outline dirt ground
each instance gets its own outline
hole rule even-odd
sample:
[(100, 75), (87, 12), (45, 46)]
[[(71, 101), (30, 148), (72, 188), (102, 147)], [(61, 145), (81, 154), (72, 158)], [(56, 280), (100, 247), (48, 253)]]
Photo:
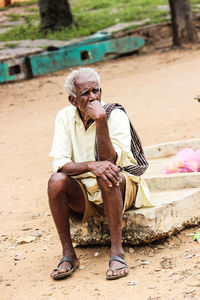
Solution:
[[(51, 146), (55, 116), (59, 110), (68, 104), (67, 96), (64, 90), (64, 80), (70, 69), (27, 81), (9, 84), (0, 86), (0, 154), (1, 158), (0, 187), (1, 198), (0, 215), (0, 226), (1, 230), (0, 243), (0, 300), (16, 299), (20, 300), (39, 299), (57, 300), (64, 299), (78, 299), (82, 300), (99, 299), (111, 300), (132, 299), (149, 300), (162, 299), (167, 300), (200, 299), (200, 264), (199, 245), (190, 234), (195, 232), (197, 228), (186, 229), (179, 234), (153, 245), (132, 247), (125, 246), (126, 258), (130, 268), (130, 274), (121, 280), (109, 282), (105, 280), (105, 273), (108, 266), (108, 247), (77, 248), (77, 253), (81, 261), (81, 269), (74, 273), (72, 277), (61, 281), (54, 281), (48, 276), (57, 263), (61, 256), (61, 249), (58, 237), (49, 211), (46, 190), (47, 180), (51, 173), (51, 161), (48, 156)], [(200, 93), (200, 53), (198, 48), (191, 50), (156, 52), (146, 55), (139, 55), (127, 57), (94, 65), (102, 77), (103, 98), (105, 102), (116, 101), (124, 105), (140, 136), (144, 145), (148, 145), (197, 137), (200, 133), (200, 104), (193, 97)], [(25, 244), (16, 244), (20, 237), (25, 238), (31, 234), (35, 236), (35, 241)]]

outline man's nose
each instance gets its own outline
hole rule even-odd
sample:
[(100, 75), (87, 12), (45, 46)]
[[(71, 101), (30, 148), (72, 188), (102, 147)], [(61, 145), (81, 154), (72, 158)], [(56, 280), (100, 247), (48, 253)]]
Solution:
[(89, 95), (89, 101), (91, 102), (95, 100), (96, 100), (96, 98), (95, 94), (91, 91)]

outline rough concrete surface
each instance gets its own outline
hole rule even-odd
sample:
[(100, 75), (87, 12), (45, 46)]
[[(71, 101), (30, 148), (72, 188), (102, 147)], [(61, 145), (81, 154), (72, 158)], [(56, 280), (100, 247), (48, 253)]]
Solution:
[[(173, 191), (169, 191), (152, 193), (152, 199), (154, 200), (155, 206), (151, 208), (131, 209), (124, 214), (123, 223), (123, 243), (133, 245), (144, 243), (148, 243), (162, 237), (168, 236), (179, 230), (183, 229), (187, 225), (192, 225), (197, 224), (200, 220), (200, 188), (195, 189), (185, 189)], [(108, 229), (108, 226), (103, 217), (99, 218), (92, 217), (85, 225), (78, 226), (73, 226), (72, 231), (73, 237), (73, 241), (80, 245), (91, 244), (106, 244), (110, 242), (110, 237)]]

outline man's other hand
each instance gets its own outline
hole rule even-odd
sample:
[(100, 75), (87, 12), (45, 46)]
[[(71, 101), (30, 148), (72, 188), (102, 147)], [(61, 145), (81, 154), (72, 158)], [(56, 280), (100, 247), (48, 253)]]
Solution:
[(120, 178), (120, 169), (115, 165), (109, 161), (96, 161), (94, 162), (90, 162), (88, 166), (89, 170), (90, 171), (96, 176), (103, 179), (109, 187), (112, 187), (112, 185), (119, 186)]

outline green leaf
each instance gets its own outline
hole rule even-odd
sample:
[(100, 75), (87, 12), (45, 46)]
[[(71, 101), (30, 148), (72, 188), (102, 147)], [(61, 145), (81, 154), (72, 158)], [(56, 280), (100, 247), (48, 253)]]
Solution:
[(198, 240), (199, 238), (200, 240), (200, 232), (199, 232), (195, 234), (193, 238), (194, 241)]

